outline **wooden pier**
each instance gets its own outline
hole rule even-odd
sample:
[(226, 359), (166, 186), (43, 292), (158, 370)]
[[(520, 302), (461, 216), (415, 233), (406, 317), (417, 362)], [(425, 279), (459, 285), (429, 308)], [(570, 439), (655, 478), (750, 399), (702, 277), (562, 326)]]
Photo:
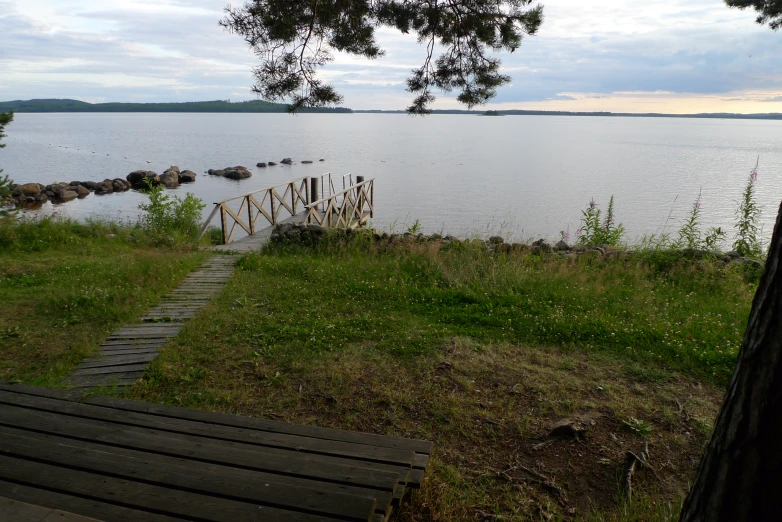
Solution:
[(410, 491), (420, 486), (432, 447), (429, 442), (300, 425), (109, 398), (82, 398), (77, 392), (0, 384), (0, 498), (96, 520), (146, 522), (181, 520), (234, 522), (241, 521), (358, 521), (379, 522), (388, 520), (396, 506), (405, 500)]
[(285, 222), (293, 222), (313, 224), (331, 228), (351, 228), (364, 225), (374, 214), (374, 179), (365, 180), (363, 176), (357, 176), (354, 184), (352, 175), (343, 176), (343, 190), (337, 191), (330, 173), (319, 177), (308, 177), (300, 178), (278, 185), (214, 203), (215, 207), (201, 228), (200, 237), (205, 234), (216, 216), (220, 215), (220, 224), (224, 248), (238, 240), (244, 242), (251, 241), (254, 235), (268, 236), (275, 225)]

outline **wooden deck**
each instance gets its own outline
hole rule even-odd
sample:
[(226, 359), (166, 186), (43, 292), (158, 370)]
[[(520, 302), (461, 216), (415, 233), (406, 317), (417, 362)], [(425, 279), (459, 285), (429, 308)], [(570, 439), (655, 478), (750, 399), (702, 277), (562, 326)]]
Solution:
[(78, 392), (0, 384), (0, 497), (104, 521), (159, 521), (182, 520), (205, 521), (380, 521), (387, 520), (411, 490), (420, 487), (431, 448), (430, 442), (358, 433), (108, 398), (81, 398)]

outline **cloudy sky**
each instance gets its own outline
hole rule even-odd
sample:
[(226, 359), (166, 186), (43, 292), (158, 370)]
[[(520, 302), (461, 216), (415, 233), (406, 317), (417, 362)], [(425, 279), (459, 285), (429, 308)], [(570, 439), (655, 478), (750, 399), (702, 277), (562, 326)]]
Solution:
[[(518, 52), (502, 56), (505, 71), (513, 77), (513, 84), (502, 89), (493, 104), (497, 108), (689, 113), (694, 112), (782, 112), (782, 36), (754, 23), (755, 12), (728, 9), (721, 0), (546, 0), (545, 19), (538, 36), (527, 38)], [(43, 98), (73, 98), (88, 101), (191, 101), (221, 99), (242, 100), (253, 99), (251, 69), (257, 62), (240, 37), (226, 33), (217, 24), (227, 0), (0, 0), (0, 100)], [(424, 51), (413, 38), (384, 30), (378, 36), (388, 55), (374, 62), (342, 55), (323, 72), (323, 77), (334, 83), (345, 97), (344, 105), (356, 109), (403, 109), (410, 101), (403, 82), (411, 69), (422, 62)], [(458, 108), (454, 100), (440, 96), (435, 108)]]

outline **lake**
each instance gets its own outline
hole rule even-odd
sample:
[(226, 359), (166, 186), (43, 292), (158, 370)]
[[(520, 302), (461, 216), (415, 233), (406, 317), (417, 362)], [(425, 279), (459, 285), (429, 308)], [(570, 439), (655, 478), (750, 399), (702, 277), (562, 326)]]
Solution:
[[(122, 176), (139, 169), (161, 172), (173, 164), (199, 173), (198, 181), (168, 192), (182, 196), (190, 191), (210, 204), (204, 216), (211, 211), (211, 203), (296, 178), (330, 172), (339, 180), (344, 173), (375, 178), (376, 226), (403, 230), (418, 219), (425, 232), (443, 232), (461, 236), (495, 233), (521, 240), (540, 237), (558, 239), (560, 230), (578, 230), (581, 212), (593, 197), (602, 208), (614, 194), (617, 220), (625, 225), (629, 241), (647, 234), (677, 230), (702, 189), (702, 226), (732, 227), (736, 205), (749, 173), (759, 156), (758, 200), (763, 206), (764, 235), (769, 238), (782, 194), (782, 121), (659, 118), (435, 115), (426, 118), (378, 114), (67, 114), (52, 114), (19, 114), (7, 129), (6, 148), (0, 151), (0, 166), (15, 182), (95, 181)], [(144, 196), (136, 192), (89, 197), (61, 205), (46, 204), (41, 211), (76, 218), (89, 217), (135, 219)], [(253, 171), (252, 179), (236, 181), (204, 175), (205, 170), (244, 164)], [(289, 156), (297, 164), (258, 169), (256, 162), (278, 161)], [(312, 165), (300, 164), (301, 160), (314, 160)]]

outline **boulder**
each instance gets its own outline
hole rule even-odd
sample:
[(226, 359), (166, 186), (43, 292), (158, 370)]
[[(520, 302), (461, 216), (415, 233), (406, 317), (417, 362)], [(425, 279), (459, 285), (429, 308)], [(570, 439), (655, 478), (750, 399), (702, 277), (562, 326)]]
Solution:
[(24, 196), (34, 196), (40, 194), (41, 190), (40, 186), (36, 183), (27, 183), (29, 184), (19, 185), (15, 187), (14, 192)]
[(76, 191), (70, 190), (63, 190), (56, 193), (55, 200), (60, 203), (68, 202), (79, 197)]
[(82, 182), (81, 185), (92, 191), (95, 191), (98, 185), (98, 183), (96, 182), (89, 181), (85, 182)]
[(177, 172), (175, 173), (180, 174), (181, 171), (179, 167), (177, 166), (172, 166), (170, 167), (164, 171), (164, 173), (173, 172)]
[(78, 198), (83, 198), (89, 195), (91, 192), (89, 189), (81, 185), (80, 185), (73, 187), (73, 191), (77, 193)]
[(74, 187), (76, 187), (82, 185), (82, 182), (77, 181), (74, 181), (70, 182), (69, 186)]
[(179, 172), (169, 169), (159, 176), (159, 182), (167, 188), (175, 188), (179, 186)]
[(38, 202), (43, 203), (47, 202), (49, 198), (48, 198), (47, 194), (43, 192), (33, 197), (37, 203)]
[(196, 181), (196, 176), (197, 176), (195, 172), (189, 170), (185, 170), (180, 173), (180, 183), (192, 183)]
[[(111, 180), (114, 187), (120, 187), (119, 191), (125, 191), (130, 190), (131, 186), (129, 182), (123, 179), (119, 178), (114, 178), (116, 179)], [(116, 191), (118, 190), (115, 188), (115, 192)]]
[(313, 162), (314, 161), (305, 160), (300, 163), (305, 164), (312, 164)]
[(325, 159), (321, 159), (318, 161), (322, 162), (325, 162)]
[(207, 171), (209, 175), (220, 176), (224, 176), (225, 172), (225, 170), (218, 169), (216, 170), (214, 169), (210, 169)]
[(156, 172), (139, 170), (130, 173), (126, 178), (133, 188), (147, 188), (147, 181), (154, 185), (159, 184), (159, 177)]
[(249, 170), (244, 167), (236, 166), (225, 170), (224, 177), (231, 179), (238, 180), (250, 178), (252, 174)]
[(276, 166), (277, 164), (277, 163), (270, 161), (269, 163), (268, 161), (268, 166)]
[(569, 247), (568, 243), (563, 240), (561, 240), (554, 246), (555, 250), (560, 251), (566, 251), (570, 250), (570, 245)]
[(98, 186), (94, 192), (98, 195), (103, 195), (113, 193), (114, 189), (113, 188), (113, 183), (109, 181), (110, 182), (105, 182), (98, 183)]
[(291, 158), (285, 158), (279, 162), (285, 165), (292, 165), (293, 162)]
[(502, 237), (498, 236), (493, 236), (489, 238), (488, 242), (491, 244), (495, 245), (502, 244), (504, 243), (504, 239)]
[(267, 166), (268, 165), (264, 162), (260, 162), (256, 164), (256, 167), (261, 168), (266, 168)]

